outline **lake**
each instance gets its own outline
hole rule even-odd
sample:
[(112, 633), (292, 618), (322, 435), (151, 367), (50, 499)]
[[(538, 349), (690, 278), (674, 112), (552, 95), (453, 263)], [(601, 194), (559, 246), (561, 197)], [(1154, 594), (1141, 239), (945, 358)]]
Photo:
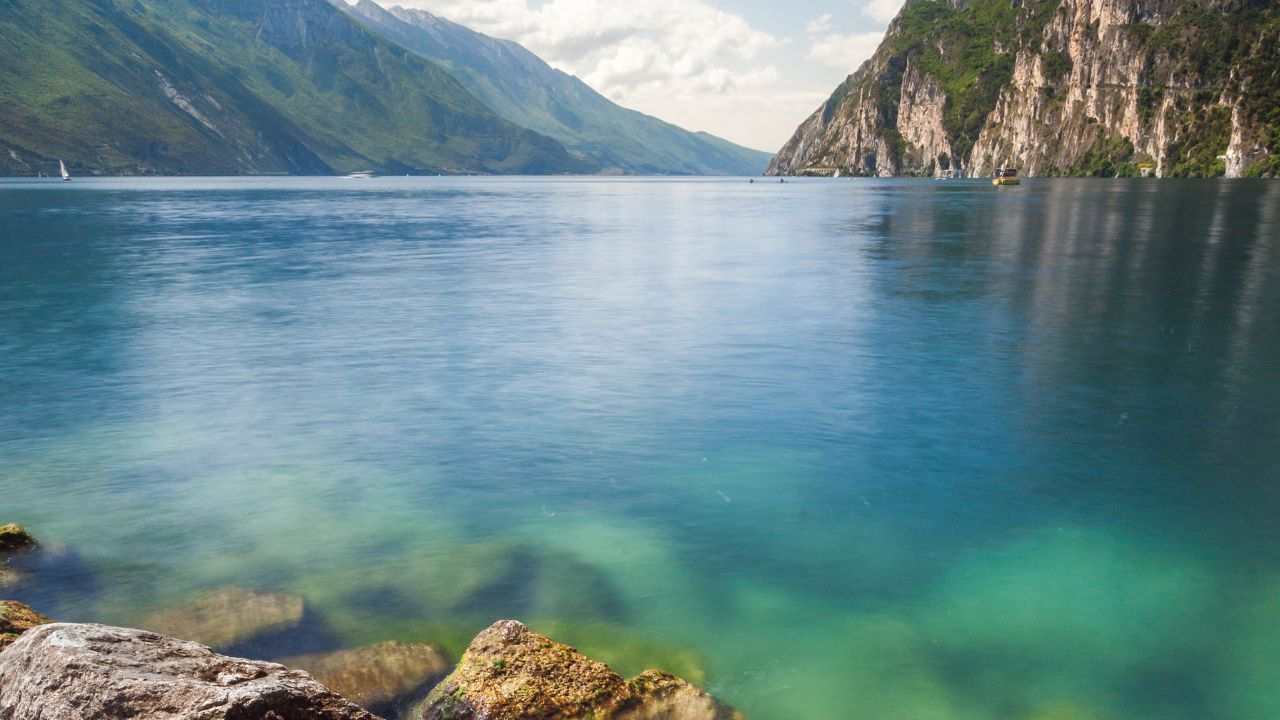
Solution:
[(1280, 182), (1031, 180), (1014, 189), (967, 181), (851, 180), (391, 178), (370, 180), (280, 179), (0, 181), (0, 522), (18, 521), (75, 561), (15, 594), (60, 619), (129, 624), (203, 590), (229, 585), (302, 595), (309, 611), (283, 647), (242, 647), (264, 657), (398, 639), (436, 642), (454, 653), (494, 618), (517, 617), (631, 673), (657, 664), (700, 682), (755, 720), (867, 718), (877, 720), (1264, 720), (1280, 713)]

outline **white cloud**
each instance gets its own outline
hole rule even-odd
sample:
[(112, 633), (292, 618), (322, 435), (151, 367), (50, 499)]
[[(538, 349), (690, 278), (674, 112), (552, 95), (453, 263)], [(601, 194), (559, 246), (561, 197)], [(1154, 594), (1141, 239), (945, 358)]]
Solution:
[(776, 36), (754, 28), (740, 16), (718, 9), (702, 0), (653, 0), (623, 4), (612, 0), (549, 0), (541, 4), (527, 0), (381, 0), (386, 4), (401, 4), (425, 9), (487, 34), (518, 41), (551, 64), (576, 75), (609, 97), (626, 98), (657, 82), (672, 92), (729, 93), (750, 85), (750, 78), (765, 69), (764, 53), (783, 44)]
[(861, 9), (862, 14), (881, 23), (887, 23), (894, 19), (903, 6), (905, 0), (867, 0)]
[[(808, 34), (808, 58), (830, 67), (851, 73), (876, 51), (885, 33), (879, 31), (847, 33), (834, 32), (832, 14), (824, 14), (810, 21), (805, 28)], [(889, 5), (900, 5), (904, 0), (870, 0), (861, 9), (862, 14), (883, 13)]]
[(880, 44), (884, 34), (882, 31), (850, 34), (829, 34), (812, 39), (809, 54), (809, 58), (834, 68), (851, 73), (873, 54)]
[[(835, 24), (843, 19), (840, 13), (820, 15), (807, 24), (807, 33), (794, 41), (751, 25), (743, 16), (713, 6), (714, 0), (478, 0), (376, 0), (386, 6), (403, 5), (426, 10), (490, 35), (517, 41), (554, 66), (575, 75), (612, 100), (693, 130), (706, 130), (739, 143), (765, 150), (777, 149), (829, 91), (871, 51), (864, 48), (871, 36), (835, 34)], [(856, 20), (863, 11), (856, 6), (848, 14)], [(852, 45), (841, 45), (841, 38), (852, 40)]]
[(806, 27), (806, 32), (811, 35), (817, 35), (830, 32), (832, 27), (833, 15), (828, 12), (810, 21)]

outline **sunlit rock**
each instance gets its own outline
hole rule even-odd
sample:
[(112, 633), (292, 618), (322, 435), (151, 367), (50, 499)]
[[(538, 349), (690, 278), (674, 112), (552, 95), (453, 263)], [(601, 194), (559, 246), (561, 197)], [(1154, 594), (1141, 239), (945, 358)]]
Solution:
[(475, 637), (455, 671), (431, 692), (423, 716), (424, 720), (523, 720), (531, 718), (589, 718), (625, 720), (729, 720), (741, 716), (684, 681), (665, 673), (650, 672), (628, 682), (606, 665), (535, 632), (520, 623), (508, 620), (496, 623)]
[(450, 666), (444, 655), (432, 645), (386, 642), (371, 646), (329, 653), (308, 655), (282, 659), (280, 663), (289, 667), (306, 671), (325, 686), (367, 709), (384, 716), (401, 716), (401, 712), (415, 701), (421, 699), (432, 686), (449, 671)]
[(0, 525), (0, 553), (10, 553), (35, 548), (37, 544), (33, 536), (20, 525), (11, 523)]
[(638, 674), (648, 669), (659, 669), (683, 678), (696, 685), (703, 685), (709, 680), (708, 659), (694, 647), (666, 641), (650, 633), (642, 632), (615, 623), (566, 620), (548, 620), (533, 618), (527, 624), (536, 631), (579, 649), (584, 654), (605, 663), (616, 671), (625, 675)]
[(0, 655), (0, 718), (55, 720), (82, 720), (86, 718), (146, 718), (150, 720), (377, 720), (375, 716), (329, 690), (304, 673), (278, 665), (221, 656), (200, 645), (142, 631), (95, 625), (51, 624), (31, 629)]
[(0, 651), (17, 641), (23, 633), (39, 625), (48, 624), (53, 621), (37, 612), (28, 606), (15, 601), (0, 601)]
[(302, 620), (304, 609), (304, 599), (293, 595), (257, 592), (237, 587), (227, 587), (202, 594), (186, 604), (151, 615), (142, 621), (141, 626), (154, 632), (218, 648), (226, 648), (260, 635), (285, 630), (298, 625)]

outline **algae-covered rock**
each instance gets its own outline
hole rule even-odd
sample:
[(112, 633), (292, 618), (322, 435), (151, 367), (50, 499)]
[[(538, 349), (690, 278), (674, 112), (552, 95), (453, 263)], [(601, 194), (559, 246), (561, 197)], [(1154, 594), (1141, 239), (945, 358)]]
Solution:
[(552, 620), (533, 618), (527, 624), (536, 631), (579, 649), (583, 653), (610, 666), (615, 671), (628, 677), (649, 669), (659, 669), (684, 679), (696, 685), (705, 685), (709, 679), (708, 659), (694, 647), (670, 642), (661, 637), (646, 633), (615, 623), (572, 620)]
[(157, 720), (378, 720), (375, 716), (329, 690), (304, 673), (278, 665), (221, 656), (200, 645), (142, 631), (94, 625), (52, 624), (33, 628), (0, 654), (0, 719), (81, 720), (89, 718), (133, 718)]
[(23, 633), (37, 626), (52, 623), (52, 620), (35, 611), (27, 605), (14, 601), (0, 601), (0, 651), (15, 642)]
[(37, 544), (34, 538), (20, 525), (11, 523), (0, 525), (0, 553), (10, 553), (35, 548)]
[(651, 670), (643, 673), (629, 683), (633, 693), (640, 698), (640, 702), (632, 708), (624, 711), (616, 717), (620, 720), (741, 720), (741, 714), (722, 704), (709, 694), (686, 681), (669, 673)]
[(308, 672), (323, 685), (371, 711), (386, 716), (394, 716), (425, 694), (433, 684), (447, 673), (450, 666), (444, 655), (432, 645), (386, 642), (371, 646), (329, 653), (300, 656), (279, 660), (282, 665)]
[(227, 587), (202, 594), (186, 604), (151, 615), (142, 621), (141, 627), (157, 633), (195, 642), (215, 648), (226, 648), (259, 635), (288, 629), (301, 623), (305, 607), (303, 599), (293, 595), (258, 592), (236, 587)]
[(658, 672), (645, 673), (629, 683), (603, 663), (592, 660), (573, 648), (536, 633), (517, 621), (503, 620), (492, 625), (473, 639), (457, 669), (430, 693), (423, 716), (423, 720), (569, 720), (586, 717), (595, 720), (728, 720), (739, 716), (677, 677)]

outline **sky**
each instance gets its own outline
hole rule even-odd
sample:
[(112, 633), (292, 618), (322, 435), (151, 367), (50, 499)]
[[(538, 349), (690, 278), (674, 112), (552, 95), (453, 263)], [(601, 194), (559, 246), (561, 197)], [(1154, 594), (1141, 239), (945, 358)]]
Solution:
[(770, 152), (780, 149), (793, 132), (874, 49), (904, 0), (377, 0), (385, 6), (401, 5), (423, 9), (490, 35), (519, 42), (557, 68), (575, 75), (614, 101), (693, 130), (703, 130), (747, 146)]

